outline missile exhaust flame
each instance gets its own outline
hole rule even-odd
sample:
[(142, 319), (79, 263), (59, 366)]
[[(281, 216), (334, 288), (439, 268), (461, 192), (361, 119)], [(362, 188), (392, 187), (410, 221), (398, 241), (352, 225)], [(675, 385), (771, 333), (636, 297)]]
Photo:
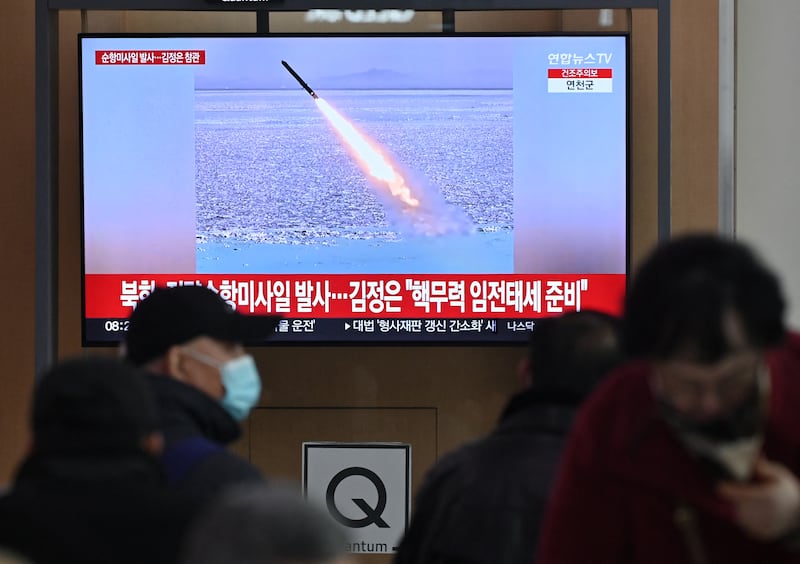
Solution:
[(411, 194), (411, 190), (403, 178), (392, 165), (388, 158), (381, 153), (374, 143), (356, 129), (350, 122), (323, 99), (317, 97), (316, 102), (319, 109), (352, 151), (359, 164), (374, 178), (384, 183), (392, 195), (412, 207), (419, 207), (420, 201)]
[(376, 142), (370, 140), (356, 129), (349, 121), (325, 101), (318, 96), (314, 91), (286, 61), (282, 60), (281, 63), (306, 92), (314, 99), (318, 107), (350, 149), (360, 165), (369, 175), (385, 184), (392, 195), (411, 207), (419, 207), (420, 201), (411, 194), (411, 190), (402, 175), (399, 174), (388, 158), (381, 153)]

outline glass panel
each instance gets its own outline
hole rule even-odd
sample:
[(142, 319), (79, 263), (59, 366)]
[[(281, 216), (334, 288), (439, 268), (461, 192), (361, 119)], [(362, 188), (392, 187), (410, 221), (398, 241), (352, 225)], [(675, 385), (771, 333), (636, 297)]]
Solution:
[(311, 33), (406, 32), (440, 32), (442, 28), (442, 12), (422, 12), (411, 10), (311, 10), (306, 12), (272, 12), (269, 17), (269, 31), (276, 33)]
[(630, 30), (630, 23), (629, 10), (623, 9), (611, 10), (613, 9), (603, 9), (599, 10), (566, 10), (562, 12), (562, 31), (588, 32), (592, 31), (603, 32), (625, 32)]
[(84, 31), (92, 33), (115, 32), (146, 33), (183, 33), (187, 32), (210, 33), (252, 33), (256, 31), (256, 15), (252, 12), (197, 12), (175, 11), (86, 11), (84, 19)]
[(456, 32), (534, 32), (567, 31), (583, 32), (596, 31), (618, 32), (630, 30), (629, 10), (619, 9), (615, 10), (546, 10), (492, 11), (464, 11), (456, 12)]
[(514, 32), (533, 31), (537, 32), (558, 31), (561, 25), (561, 12), (552, 10), (546, 11), (532, 11), (523, 10), (519, 11), (460, 11), (455, 14), (455, 28), (457, 32)]

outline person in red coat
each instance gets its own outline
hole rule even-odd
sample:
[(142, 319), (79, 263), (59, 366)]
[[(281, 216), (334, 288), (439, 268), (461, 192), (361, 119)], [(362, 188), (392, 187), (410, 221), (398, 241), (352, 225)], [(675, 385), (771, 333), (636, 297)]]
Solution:
[(745, 245), (711, 235), (690, 235), (659, 246), (638, 271), (626, 297), (623, 331), (627, 352), (637, 359), (619, 369), (597, 389), (578, 415), (561, 462), (541, 536), (536, 564), (711, 564), (800, 563), (800, 336), (786, 332), (784, 321), (785, 306), (778, 280)]

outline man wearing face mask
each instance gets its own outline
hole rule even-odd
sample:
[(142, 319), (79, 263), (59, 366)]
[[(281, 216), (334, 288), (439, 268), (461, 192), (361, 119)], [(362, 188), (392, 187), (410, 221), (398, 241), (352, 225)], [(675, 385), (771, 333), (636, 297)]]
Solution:
[(262, 341), (272, 334), (280, 318), (275, 316), (250, 316), (237, 313), (215, 292), (202, 286), (182, 286), (156, 290), (140, 303), (129, 318), (129, 327), (123, 349), (127, 360), (146, 369), (158, 402), (165, 440), (163, 463), (169, 482), (179, 489), (194, 495), (209, 496), (231, 484), (262, 479), (260, 472), (248, 462), (228, 451), (225, 447), (241, 437), (241, 423), (260, 399), (261, 381), (254, 359), (244, 351), (243, 344)]
[(784, 330), (784, 302), (778, 280), (746, 246), (714, 236), (694, 235), (673, 240), (656, 249), (636, 275), (626, 297), (623, 332), (627, 354), (637, 359), (613, 373), (583, 408), (573, 428), (548, 509), (538, 554), (537, 564), (631, 564), (800, 563), (800, 368), (800, 337)]

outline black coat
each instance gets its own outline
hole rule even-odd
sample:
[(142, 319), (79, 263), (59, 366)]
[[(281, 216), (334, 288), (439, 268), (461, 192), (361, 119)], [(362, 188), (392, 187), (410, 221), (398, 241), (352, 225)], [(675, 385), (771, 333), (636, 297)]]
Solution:
[(0, 498), (0, 546), (16, 552), (38, 564), (165, 564), (177, 562), (183, 536), (201, 505), (166, 488), (158, 463), (141, 453), (117, 453), (100, 456), (80, 455), (33, 455), (24, 462), (9, 493)]
[(166, 472), (171, 483), (180, 491), (196, 497), (211, 497), (227, 486), (245, 482), (264, 481), (261, 473), (255, 466), (224, 448), (241, 437), (241, 426), (222, 407), (219, 402), (191, 386), (165, 376), (151, 374), (149, 379), (157, 399), (165, 441), (164, 459)]
[(399, 564), (530, 564), (534, 558), (538, 533), (563, 445), (576, 410), (576, 402), (571, 398), (547, 397), (529, 389), (515, 396), (508, 405), (497, 428), (487, 437), (459, 448), (438, 461), (428, 473), (416, 497), (411, 522), (394, 561)]

